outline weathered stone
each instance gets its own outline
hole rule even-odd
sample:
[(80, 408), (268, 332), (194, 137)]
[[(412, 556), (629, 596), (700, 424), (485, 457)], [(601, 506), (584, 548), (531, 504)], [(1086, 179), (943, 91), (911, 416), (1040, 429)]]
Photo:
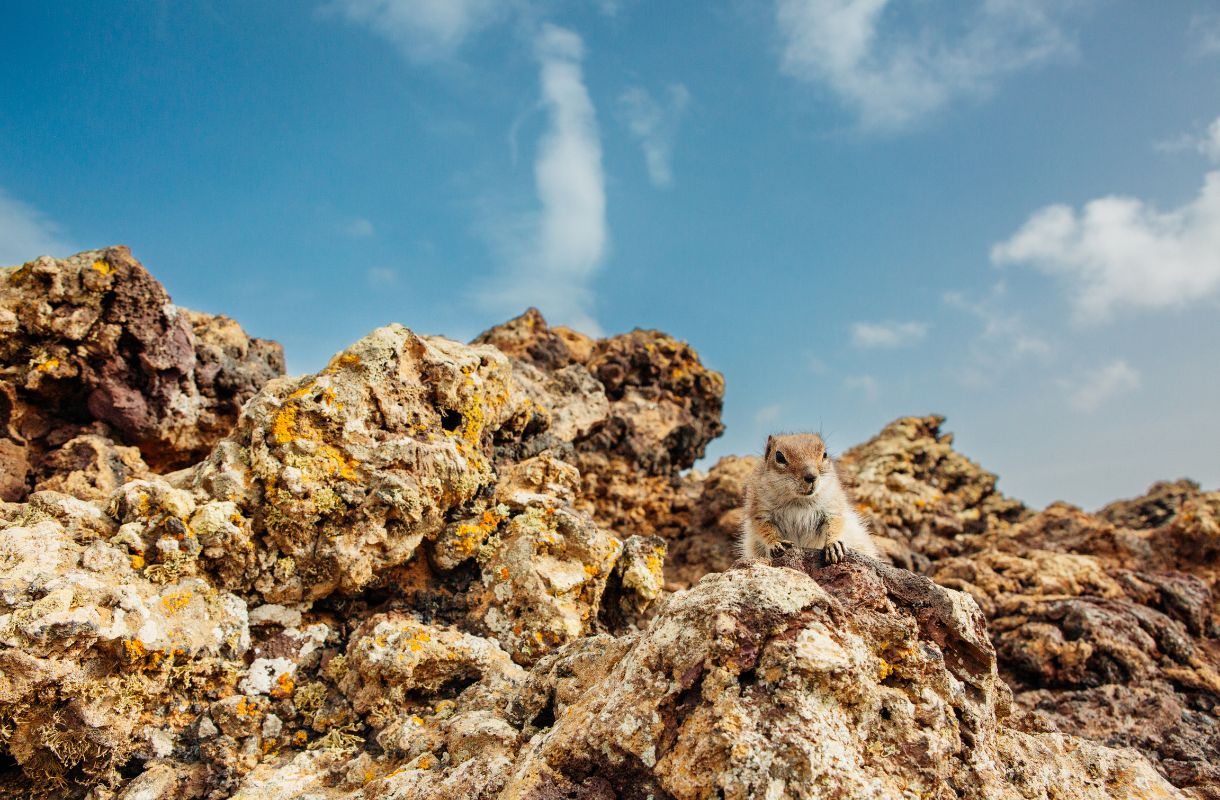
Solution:
[(871, 517), (875, 534), (893, 539), (915, 554), (920, 563), (962, 552), (961, 535), (992, 530), (1024, 519), (1029, 514), (1022, 504), (1004, 496), (996, 488), (997, 478), (952, 449), (953, 435), (940, 432), (944, 417), (908, 417), (894, 421), (872, 440), (843, 452), (840, 462), (840, 474), (860, 505)]
[(250, 402), (237, 428), (192, 475), (192, 486), (210, 500), (235, 503), (244, 522), (237, 530), (220, 530), (218, 547), (252, 550), (238, 574), (223, 563), (227, 553), (209, 561), (244, 591), (256, 591), (267, 601), (283, 603), (323, 597), (335, 591), (355, 592), (371, 584), (381, 572), (411, 559), (423, 539), (436, 537), (445, 527), (447, 514), (469, 506), (494, 482), (490, 437), (512, 413), (507, 360), (493, 348), (465, 346), (445, 339), (420, 337), (398, 325), (377, 330), (331, 360), (329, 367), (312, 377), (274, 380)]
[(137, 446), (154, 471), (186, 466), (204, 456), (215, 441), (232, 427), (243, 403), (268, 379), (283, 373), (283, 356), (278, 344), (248, 338), (231, 320), (175, 308), (163, 288), (123, 246), (81, 253), (61, 261), (44, 256), (19, 267), (0, 270), (0, 420), (0, 463), (4, 468), (4, 498), (21, 500), (34, 482), (63, 467), (41, 462), (50, 453), (81, 434), (102, 435), (124, 445)]

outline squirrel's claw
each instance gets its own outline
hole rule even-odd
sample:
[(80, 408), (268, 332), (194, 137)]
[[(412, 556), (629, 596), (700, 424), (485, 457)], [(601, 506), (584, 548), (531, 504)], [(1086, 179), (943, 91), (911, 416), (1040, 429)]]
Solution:
[(823, 550), (823, 557), (826, 564), (836, 564), (841, 562), (845, 556), (847, 548), (842, 541), (836, 541), (827, 546)]
[(789, 548), (793, 546), (793, 543), (781, 540), (773, 544), (769, 545), (769, 555), (773, 558), (778, 557), (787, 552)]

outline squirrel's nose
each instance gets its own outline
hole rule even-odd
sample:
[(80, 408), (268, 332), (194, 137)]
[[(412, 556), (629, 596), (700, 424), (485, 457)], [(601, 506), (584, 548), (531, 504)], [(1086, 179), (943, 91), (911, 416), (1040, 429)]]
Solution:
[(811, 486), (815, 483), (816, 477), (814, 473), (810, 472), (806, 472), (803, 476), (804, 481)]

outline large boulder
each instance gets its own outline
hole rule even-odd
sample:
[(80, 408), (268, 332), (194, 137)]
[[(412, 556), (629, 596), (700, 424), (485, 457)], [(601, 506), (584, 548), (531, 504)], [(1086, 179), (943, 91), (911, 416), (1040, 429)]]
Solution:
[[(83, 435), (103, 435), (117, 444), (138, 447), (144, 461), (155, 471), (175, 469), (199, 461), (234, 424), (242, 405), (264, 382), (284, 372), (283, 354), (279, 344), (247, 337), (233, 321), (172, 306), (168, 293), (124, 247), (110, 247), (58, 260), (45, 256), (18, 267), (0, 268), (0, 474), (0, 498), (18, 501), (49, 472), (57, 471), (56, 458), (72, 461), (76, 455), (54, 456), (54, 452)], [(124, 468), (137, 473), (144, 467), (124, 457)]]

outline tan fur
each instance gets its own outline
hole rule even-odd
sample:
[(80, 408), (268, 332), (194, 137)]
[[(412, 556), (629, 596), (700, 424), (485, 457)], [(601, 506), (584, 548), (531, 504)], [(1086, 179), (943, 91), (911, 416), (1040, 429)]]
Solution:
[(833, 463), (820, 436), (816, 434), (792, 434), (768, 438), (763, 459), (746, 484), (744, 518), (739, 541), (740, 556), (749, 559), (768, 558), (786, 545), (823, 550), (829, 561), (838, 562), (846, 547), (874, 558), (879, 556), (865, 521), (857, 512), (853, 502), (839, 480)]

